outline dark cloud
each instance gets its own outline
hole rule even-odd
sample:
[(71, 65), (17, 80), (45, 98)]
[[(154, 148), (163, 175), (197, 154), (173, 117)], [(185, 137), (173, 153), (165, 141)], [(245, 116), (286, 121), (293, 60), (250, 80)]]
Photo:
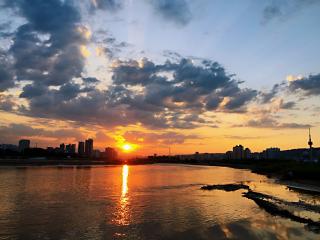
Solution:
[[(256, 98), (257, 91), (250, 89), (240, 89), (237, 81), (233, 79), (233, 75), (228, 75), (223, 68), (218, 63), (214, 62), (196, 65), (189, 59), (182, 59), (177, 63), (167, 62), (161, 65), (157, 65), (146, 58), (139, 62), (135, 61), (119, 62), (117, 67), (113, 68), (113, 80), (116, 85), (121, 85), (125, 88), (135, 86), (143, 87), (143, 94), (137, 95), (130, 93), (122, 94), (124, 97), (120, 99), (124, 103), (132, 105), (132, 108), (146, 109), (150, 109), (154, 111), (168, 109), (177, 113), (173, 118), (177, 118), (177, 114), (179, 115), (179, 110), (181, 110), (198, 115), (208, 110), (216, 110), (219, 106), (221, 110), (239, 112), (240, 109), (245, 111), (245, 105)], [(224, 98), (228, 99), (227, 105), (223, 106), (220, 105)], [(161, 73), (171, 74), (171, 76), (163, 76)]]
[(263, 16), (262, 23), (267, 23), (275, 19), (285, 20), (298, 13), (298, 12), (303, 10), (304, 8), (309, 7), (315, 4), (319, 4), (320, 2), (317, 0), (290, 0), (278, 1), (274, 0), (272, 1), (270, 0), (268, 4), (264, 7), (263, 12)]
[(84, 64), (84, 58), (81, 52), (81, 46), (87, 43), (86, 33), (87, 29), (80, 24), (80, 15), (76, 7), (72, 5), (70, 1), (50, 0), (46, 1), (36, 0), (19, 0), (15, 1), (8, 1), (6, 6), (15, 9), (21, 16), (25, 18), (26, 23), (18, 27), (12, 40), (13, 42), (9, 50), (9, 54), (13, 57), (17, 80), (27, 80), (32, 81), (38, 84), (49, 86), (53, 85), (58, 86), (67, 83), (76, 77), (80, 77)]
[[(188, 129), (204, 126), (217, 127), (216, 122), (204, 114), (208, 112), (246, 112), (247, 105), (256, 100), (259, 93), (254, 89), (240, 87), (241, 82), (235, 79), (234, 75), (228, 73), (219, 63), (208, 60), (200, 59), (183, 58), (179, 55), (171, 52), (167, 53), (176, 59), (160, 64), (145, 58), (140, 61), (131, 59), (124, 61), (117, 61), (112, 66), (112, 82), (108, 89), (96, 89), (99, 79), (88, 76), (84, 77), (85, 56), (81, 50), (89, 41), (87, 28), (81, 24), (81, 18), (77, 7), (73, 6), (73, 1), (50, 0), (46, 1), (16, 0), (18, 1), (8, 1), (6, 7), (14, 10), (26, 20), (15, 32), (8, 53), (14, 61), (7, 61), (8, 57), (4, 58), (8, 63), (0, 65), (0, 88), (6, 89), (13, 86), (14, 80), (19, 81), (26, 80), (30, 81), (22, 89), (20, 97), (25, 99), (28, 103), (25, 107), (19, 106), (19, 113), (33, 117), (69, 120), (85, 124), (95, 124), (109, 127), (141, 123), (144, 127), (158, 129), (169, 128)], [(162, 1), (151, 1), (158, 12), (168, 19), (174, 20), (180, 24), (187, 24), (191, 17), (189, 7), (186, 1)], [(101, 45), (110, 58), (114, 58), (118, 50), (128, 45), (118, 41), (109, 34), (96, 34), (92, 41)], [(92, 1), (99, 8), (114, 8), (119, 1), (98, 1)], [(273, 98), (278, 90), (275, 86), (272, 92), (263, 96), (265, 102)], [(10, 103), (8, 103), (4, 108), (10, 109)], [(291, 107), (288, 102), (285, 107)]]
[(320, 74), (316, 74), (318, 75), (311, 75), (307, 77), (293, 81), (289, 82), (289, 90), (293, 91), (294, 92), (301, 91), (307, 96), (316, 95), (320, 95)]
[(85, 84), (90, 84), (88, 85), (99, 83), (100, 82), (97, 78), (93, 77), (89, 77), (85, 78), (82, 78), (82, 79)]
[(257, 119), (254, 119), (250, 120), (246, 123), (241, 125), (235, 125), (235, 127), (245, 127), (262, 128), (281, 129), (306, 129), (310, 127), (312, 127), (313, 126), (309, 124), (291, 123), (282, 123), (276, 120), (276, 119), (269, 116), (264, 116)]
[(46, 93), (47, 89), (45, 86), (40, 84), (36, 85), (32, 84), (27, 84), (29, 85), (24, 86), (20, 95), (21, 98), (24, 98), (31, 99), (35, 97), (40, 96)]
[(242, 108), (244, 107), (244, 106), (258, 95), (256, 90), (248, 89), (239, 90), (239, 91), (235, 93), (232, 97), (230, 101), (229, 100), (225, 106), (225, 108), (228, 110), (244, 112), (247, 110)]
[(193, 140), (195, 139), (199, 139), (199, 136), (195, 135), (187, 135), (170, 131), (162, 133), (151, 133), (147, 132), (131, 131), (127, 131), (123, 136), (126, 140), (136, 144), (141, 144), (145, 143), (148, 145), (153, 145), (151, 146), (157, 145), (158, 147), (162, 146), (166, 146), (174, 144), (182, 144), (191, 139)]
[(83, 139), (84, 137), (81, 132), (76, 130), (77, 129), (69, 128), (58, 130), (47, 130), (43, 128), (38, 128), (29, 126), (25, 124), (11, 124), (7, 126), (0, 126), (0, 135), (1, 135), (3, 139), (7, 139), (7, 141), (16, 142), (21, 138), (26, 137), (42, 137), (55, 139), (57, 140), (63, 138), (73, 138), (74, 140)]
[(150, 0), (150, 2), (154, 8), (157, 14), (158, 14), (165, 19), (168, 20), (172, 21), (180, 25), (185, 25), (189, 23), (192, 18), (192, 14), (191, 13), (190, 8), (186, 0)]
[(7, 90), (9, 88), (14, 86), (14, 70), (12, 66), (12, 64), (8, 58), (7, 54), (3, 52), (0, 51), (0, 92)]
[(268, 103), (272, 100), (277, 96), (279, 92), (281, 92), (284, 88), (285, 83), (280, 83), (282, 84), (275, 84), (269, 92), (260, 92), (259, 95), (259, 99), (262, 104), (264, 104)]
[(230, 139), (245, 140), (258, 139), (265, 138), (265, 135), (264, 137), (260, 136), (251, 136), (235, 135), (224, 135), (224, 137)]
[(92, 39), (92, 41), (99, 45), (99, 53), (97, 54), (104, 54), (108, 59), (113, 60), (117, 58), (119, 54), (120, 53), (125, 49), (131, 46), (129, 43), (125, 42), (118, 42), (112, 35), (112, 34), (107, 31), (99, 30)]
[(211, 110), (216, 110), (219, 106), (223, 100), (223, 98), (219, 96), (215, 95), (211, 96), (210, 95), (207, 99), (206, 105), (206, 109), (210, 111)]
[(296, 103), (292, 101), (286, 102), (281, 101), (280, 106), (281, 109), (293, 109), (296, 105)]
[[(140, 61), (130, 60), (122, 62), (118, 61), (112, 69), (113, 74), (112, 78), (113, 84), (106, 90), (99, 90), (92, 87), (85, 87), (72, 82), (61, 85), (58, 89), (39, 84), (31, 84), (24, 87), (20, 97), (27, 98), (29, 102), (29, 109), (20, 109), (25, 114), (38, 117), (64, 119), (101, 125), (110, 127), (114, 126), (140, 123), (149, 128), (195, 128), (201, 126), (218, 127), (212, 119), (204, 118), (203, 114), (208, 111), (244, 112), (247, 104), (254, 100), (257, 93), (253, 90), (240, 88), (237, 81), (230, 75), (216, 62), (207, 62), (206, 65), (193, 63), (190, 59), (183, 59), (175, 63), (167, 61), (163, 64), (156, 64), (146, 58)], [(97, 79), (83, 78), (83, 82), (95, 83)], [(221, 104), (224, 99), (228, 99), (226, 105)]]
[(47, 86), (39, 84), (29, 84), (24, 87), (22, 92), (20, 95), (21, 98), (34, 99), (41, 98), (41, 97), (54, 99), (55, 102), (66, 101), (68, 101), (72, 99), (77, 97), (80, 93), (86, 93), (92, 91), (94, 91), (94, 88), (88, 87), (83, 87), (79, 84), (78, 84), (70, 82), (60, 86), (59, 90), (53, 89), (49, 89)]
[(49, 0), (44, 1), (40, 0), (20, 0), (12, 1), (8, 0), (8, 5), (12, 6), (17, 7), (22, 16), (24, 16), (35, 31), (46, 32), (44, 33), (61, 32), (68, 31), (68, 29), (72, 28), (73, 24), (80, 21), (80, 15), (76, 9), (69, 3), (71, 1)]
[(271, 20), (272, 19), (276, 18), (283, 15), (282, 11), (279, 6), (275, 5), (268, 5), (270, 6), (266, 6), (263, 11), (263, 21), (266, 22)]

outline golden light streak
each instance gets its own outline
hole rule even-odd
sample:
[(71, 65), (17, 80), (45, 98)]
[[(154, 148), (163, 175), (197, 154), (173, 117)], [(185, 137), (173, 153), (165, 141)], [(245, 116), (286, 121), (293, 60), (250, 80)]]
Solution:
[(120, 199), (119, 204), (119, 206), (115, 215), (115, 219), (112, 220), (117, 224), (117, 225), (122, 226), (128, 225), (130, 222), (130, 211), (129, 206), (128, 187), (128, 183), (129, 169), (128, 165), (123, 165), (122, 168), (122, 186)]
[(126, 197), (128, 190), (128, 181), (129, 169), (128, 165), (123, 165), (122, 170), (122, 189), (121, 202), (126, 201), (125, 197)]

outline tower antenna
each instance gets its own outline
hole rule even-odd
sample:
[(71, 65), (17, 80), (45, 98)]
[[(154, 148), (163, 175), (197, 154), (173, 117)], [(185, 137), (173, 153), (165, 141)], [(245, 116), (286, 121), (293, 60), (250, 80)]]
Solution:
[(309, 127), (309, 139), (308, 144), (311, 149), (313, 144), (311, 137), (311, 134), (310, 129)]
[(310, 128), (309, 129), (309, 139), (308, 143), (309, 147), (309, 156), (310, 154), (309, 158), (310, 156), (310, 161), (314, 160), (313, 159), (312, 149), (313, 141), (312, 143)]

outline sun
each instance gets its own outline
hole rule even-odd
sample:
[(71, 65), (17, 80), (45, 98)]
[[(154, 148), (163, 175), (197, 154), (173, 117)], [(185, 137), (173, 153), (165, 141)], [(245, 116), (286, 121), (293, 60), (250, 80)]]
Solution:
[(134, 150), (135, 148), (135, 146), (129, 143), (126, 143), (121, 146), (121, 147), (124, 152), (130, 152)]

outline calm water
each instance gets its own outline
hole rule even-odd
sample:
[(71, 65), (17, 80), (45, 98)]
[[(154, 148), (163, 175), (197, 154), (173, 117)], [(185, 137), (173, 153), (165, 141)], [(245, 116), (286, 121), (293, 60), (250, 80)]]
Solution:
[(272, 216), (261, 209), (252, 201), (241, 196), (242, 190), (233, 192), (215, 191), (203, 191), (198, 189), (204, 184), (219, 184), (243, 181), (250, 181), (250, 187), (256, 190), (292, 201), (302, 200), (319, 205), (319, 198), (303, 195), (286, 190), (285, 186), (274, 183), (263, 176), (251, 173), (249, 171), (218, 167), (177, 165), (143, 165), (141, 166), (115, 166), (86, 168), (66, 167), (52, 167), (4, 168), (0, 169), (0, 239), (124, 239), (278, 239), (320, 239), (320, 236), (306, 229), (304, 225), (279, 217)]

